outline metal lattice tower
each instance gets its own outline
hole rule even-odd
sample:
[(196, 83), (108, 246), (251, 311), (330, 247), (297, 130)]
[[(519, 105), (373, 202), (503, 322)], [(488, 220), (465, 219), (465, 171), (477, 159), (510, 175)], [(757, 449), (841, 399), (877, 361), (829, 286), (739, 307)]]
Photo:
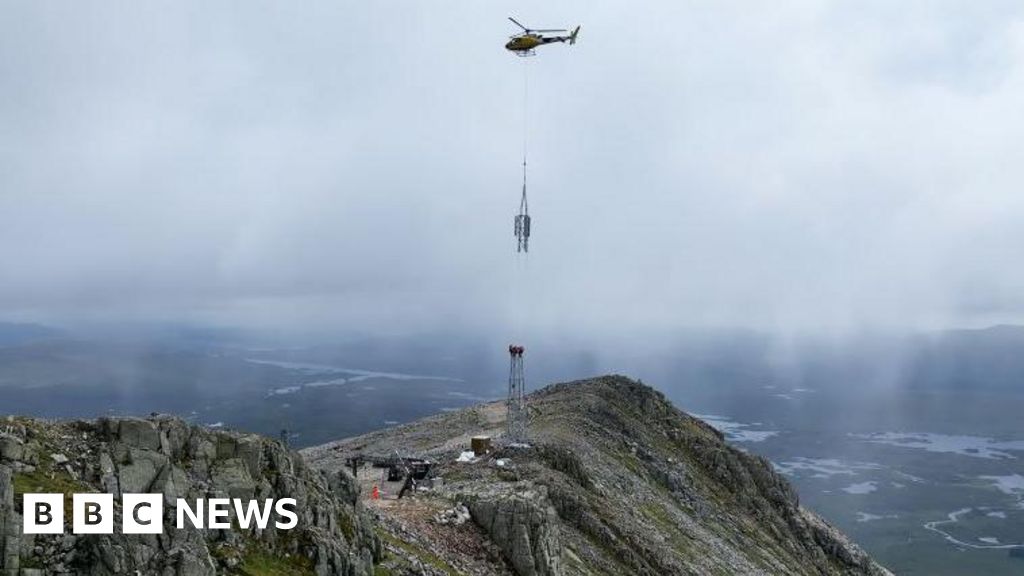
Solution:
[(509, 441), (515, 443), (525, 443), (527, 439), (527, 421), (528, 415), (526, 410), (525, 395), (525, 380), (523, 362), (524, 347), (510, 344), (509, 348), (510, 358), (510, 369), (507, 404), (507, 433)]
[(524, 158), (523, 167), (523, 183), (521, 201), (519, 214), (515, 216), (514, 223), (514, 232), (517, 239), (517, 252), (528, 252), (528, 247), (531, 223), (531, 219), (528, 213), (528, 205), (526, 191), (526, 162)]

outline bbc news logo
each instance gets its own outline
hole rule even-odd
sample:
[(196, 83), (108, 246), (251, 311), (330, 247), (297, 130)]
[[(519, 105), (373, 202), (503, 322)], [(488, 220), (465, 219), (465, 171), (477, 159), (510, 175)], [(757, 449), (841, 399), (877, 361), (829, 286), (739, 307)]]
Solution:
[[(232, 511), (237, 526), (243, 530), (253, 526), (265, 530), (276, 513), (274, 527), (281, 530), (289, 530), (297, 527), (296, 500), (292, 498), (273, 500), (248, 500), (222, 498), (198, 499), (192, 504), (180, 497), (176, 502), (175, 525), (178, 530), (188, 527), (218, 530), (232, 528)], [(122, 494), (120, 531), (124, 534), (162, 534), (164, 530), (164, 496), (160, 494)], [(77, 534), (114, 534), (115, 509), (114, 496), (110, 494), (80, 493), (72, 495), (72, 533)], [(62, 534), (65, 530), (65, 494), (36, 493), (23, 495), (23, 534)]]

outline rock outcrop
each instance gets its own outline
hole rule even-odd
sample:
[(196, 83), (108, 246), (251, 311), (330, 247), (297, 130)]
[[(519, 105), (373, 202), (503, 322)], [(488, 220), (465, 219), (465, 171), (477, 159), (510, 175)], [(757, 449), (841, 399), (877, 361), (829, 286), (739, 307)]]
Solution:
[(522, 576), (560, 576), (564, 573), (561, 564), (562, 547), (558, 537), (557, 514), (544, 497), (537, 494), (510, 493), (510, 494), (484, 496), (470, 495), (466, 498), (472, 518), (500, 548), (518, 575)]
[[(381, 545), (358, 499), (358, 487), (344, 471), (323, 474), (308, 467), (300, 456), (287, 450), (279, 443), (262, 437), (200, 428), (171, 417), (101, 419), (97, 421), (53, 422), (10, 418), (0, 424), (0, 574), (7, 576), (45, 574), (198, 576), (228, 573), (272, 573), (365, 576), (373, 573), (373, 560), (381, 554)], [(113, 494), (118, 504), (123, 493), (161, 493), (165, 501), (164, 533), (159, 535), (121, 535), (118, 508), (114, 535), (71, 535), (70, 525), (63, 535), (21, 535), (21, 492), (80, 492), (99, 491)], [(232, 512), (232, 529), (220, 530), (176, 529), (176, 498), (189, 500), (216, 498), (267, 499), (295, 498), (299, 522), (294, 530), (275, 529), (276, 515), (266, 529), (240, 529)], [(70, 524), (70, 511), (64, 521)]]

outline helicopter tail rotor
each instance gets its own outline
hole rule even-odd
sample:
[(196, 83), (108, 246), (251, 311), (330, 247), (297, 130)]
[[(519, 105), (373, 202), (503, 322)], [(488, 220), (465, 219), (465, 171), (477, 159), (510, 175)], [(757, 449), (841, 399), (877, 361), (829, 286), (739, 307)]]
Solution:
[(579, 24), (572, 32), (570, 35), (569, 40), (570, 45), (574, 45), (576, 42), (577, 36), (579, 32), (581, 26)]

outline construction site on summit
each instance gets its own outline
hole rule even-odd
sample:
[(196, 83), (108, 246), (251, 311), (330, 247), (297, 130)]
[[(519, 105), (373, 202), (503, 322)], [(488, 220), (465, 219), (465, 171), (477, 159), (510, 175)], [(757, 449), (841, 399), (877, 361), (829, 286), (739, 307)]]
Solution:
[[(518, 213), (514, 216), (513, 230), (516, 241), (516, 257), (525, 259), (529, 251), (532, 224), (527, 194), (527, 183), (529, 128), (529, 76), (528, 61), (538, 47), (554, 43), (575, 45), (581, 26), (577, 26), (570, 32), (566, 29), (531, 29), (509, 16), (510, 21), (523, 31), (512, 36), (504, 48), (522, 58), (523, 74), (523, 128), (522, 181)], [(507, 428), (504, 441), (511, 446), (523, 446), (528, 442), (528, 429), (529, 415), (525, 398), (526, 381), (524, 363), (525, 346), (515, 343), (509, 346), (509, 374), (506, 403), (507, 409)], [(525, 266), (516, 266), (517, 274), (522, 272)], [(525, 282), (515, 281), (514, 286), (521, 286)]]

